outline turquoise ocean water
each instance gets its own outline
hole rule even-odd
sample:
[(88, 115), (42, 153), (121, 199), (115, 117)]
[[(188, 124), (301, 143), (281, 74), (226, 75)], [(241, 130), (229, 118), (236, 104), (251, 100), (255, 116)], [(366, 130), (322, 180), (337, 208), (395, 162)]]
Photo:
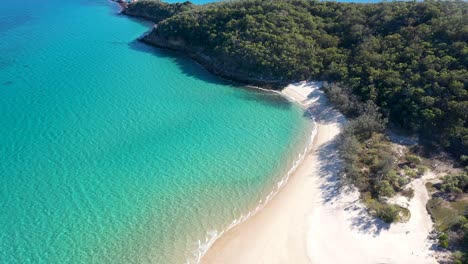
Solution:
[(180, 263), (196, 259), (198, 248), (203, 248), (205, 241), (257, 206), (287, 172), (309, 138), (310, 125), (299, 108), (277, 94), (245, 89), (211, 75), (194, 62), (176, 54), (149, 47), (135, 41), (151, 25), (118, 15), (118, 6), (104, 0), (19, 0), (2, 3), (0, 14), (0, 263)]

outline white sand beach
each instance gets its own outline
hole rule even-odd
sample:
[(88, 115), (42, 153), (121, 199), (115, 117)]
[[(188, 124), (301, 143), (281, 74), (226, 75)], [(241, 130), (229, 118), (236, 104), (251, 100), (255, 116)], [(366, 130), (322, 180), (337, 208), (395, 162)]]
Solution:
[(337, 178), (340, 164), (337, 154), (337, 137), (345, 121), (344, 117), (330, 106), (323, 92), (319, 89), (320, 83), (302, 83), (290, 85), (283, 90), (283, 94), (302, 105), (315, 118), (317, 133), (311, 150), (283, 188), (262, 210), (243, 223), (230, 230), (214, 243), (203, 258), (202, 263), (224, 264), (273, 263), (317, 263), (321, 264), (358, 263), (436, 263), (430, 251), (431, 244), (427, 239), (432, 226), (431, 220), (425, 209), (426, 202), (429, 197), (424, 185), (424, 179), (417, 180), (412, 183), (416, 196), (408, 203), (412, 216), (409, 222), (394, 224), (390, 226), (369, 216), (359, 202), (357, 191), (341, 192)]

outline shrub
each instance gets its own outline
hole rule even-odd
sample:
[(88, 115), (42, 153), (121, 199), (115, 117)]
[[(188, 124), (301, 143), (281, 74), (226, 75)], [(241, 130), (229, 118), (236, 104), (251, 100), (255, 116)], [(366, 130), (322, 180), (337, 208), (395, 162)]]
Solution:
[(467, 264), (468, 262), (468, 255), (460, 251), (457, 251), (453, 253), (453, 257), (454, 261), (455, 264)]
[(408, 184), (409, 180), (407, 178), (400, 176), (399, 175), (397, 179), (398, 187), (399, 189), (403, 187), (404, 185)]
[(395, 190), (399, 190), (405, 185), (408, 183), (408, 180), (400, 175), (399, 175), (393, 170), (391, 170), (386, 174), (385, 179), (389, 181), (392, 185)]
[(418, 176), (421, 176), (429, 170), (428, 167), (427, 167), (423, 165), (418, 165), (416, 168)]
[(351, 120), (345, 128), (343, 133), (349, 133), (354, 135), (360, 140), (365, 140), (370, 138), (373, 133), (382, 132), (386, 126), (387, 120), (383, 118), (379, 111), (378, 107), (372, 101), (368, 101), (363, 108), (364, 108), (363, 113), (355, 119)]
[(408, 154), (407, 156), (406, 154), (406, 159), (412, 168), (414, 168), (421, 163), (421, 159), (416, 155), (412, 154)]
[(359, 104), (362, 104), (357, 96), (352, 94), (352, 92), (350, 88), (341, 84), (335, 83), (326, 83), (322, 86), (329, 99), (338, 110), (348, 117), (354, 117), (358, 116), (361, 108)]
[(390, 183), (386, 180), (383, 180), (378, 183), (377, 188), (378, 193), (379, 197), (392, 197), (395, 193), (394, 189)]
[(376, 211), (376, 216), (383, 220), (384, 222), (388, 223), (392, 223), (398, 220), (399, 211), (400, 211), (398, 207), (396, 205), (386, 204), (380, 204), (382, 205), (378, 207)]
[(416, 171), (410, 168), (404, 170), (405, 175), (411, 178), (416, 178), (418, 175)]
[(442, 233), (439, 237), (439, 245), (442, 247), (447, 249), (449, 246), (449, 242), (448, 235), (446, 233)]
[(464, 192), (468, 192), (468, 175), (466, 172), (454, 175), (448, 175), (443, 178), (443, 182), (441, 186), (441, 190), (447, 193), (458, 194)]
[(376, 216), (382, 220), (387, 223), (392, 223), (398, 220), (399, 220), (399, 214), (401, 210), (399, 206), (391, 204), (383, 203), (380, 202), (375, 199), (373, 199), (370, 192), (364, 192), (361, 197), (364, 203), (367, 207), (372, 215)]

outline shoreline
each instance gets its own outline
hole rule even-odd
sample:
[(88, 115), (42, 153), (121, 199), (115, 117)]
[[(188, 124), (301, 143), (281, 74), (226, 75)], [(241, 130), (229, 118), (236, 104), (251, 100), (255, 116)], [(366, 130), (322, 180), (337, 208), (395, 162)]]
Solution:
[[(260, 213), (281, 191), (288, 183), (290, 179), (301, 165), (304, 160), (311, 150), (312, 150), (314, 141), (317, 133), (317, 128), (315, 120), (311, 118), (312, 127), (304, 148), (298, 154), (296, 158), (292, 163), (285, 176), (281, 178), (274, 184), (272, 189), (265, 197), (258, 201), (257, 205), (246, 213), (235, 219), (223, 230), (219, 232), (215, 230), (208, 232), (204, 242), (198, 239), (198, 247), (191, 256), (195, 257), (191, 259), (187, 259), (187, 263), (191, 263), (195, 259), (194, 263), (203, 263), (203, 259), (212, 246), (227, 233), (248, 221), (258, 213)], [(287, 99), (299, 104), (303, 109), (307, 111), (304, 105), (296, 99), (277, 90), (273, 90), (256, 86), (246, 85), (245, 87), (249, 89), (259, 90), (267, 92), (272, 92), (287, 98)], [(321, 81), (316, 83), (321, 85)]]
[(355, 190), (345, 190), (340, 186), (338, 173), (341, 166), (337, 150), (337, 138), (345, 122), (345, 118), (331, 106), (323, 92), (318, 88), (322, 83), (303, 82), (287, 86), (281, 93), (301, 105), (315, 120), (316, 134), (311, 147), (287, 182), (269, 202), (255, 214), (220, 235), (207, 249), (200, 263), (223, 263), (228, 264), (253, 263), (318, 263), (322, 264), (349, 263), (355, 264), (368, 263), (437, 263), (435, 257), (436, 253), (430, 250), (431, 243), (428, 238), (432, 229), (432, 221), (425, 208), (425, 201), (428, 197), (427, 191), (419, 180), (411, 184), (415, 187), (415, 197), (408, 203), (412, 216), (408, 222), (389, 225), (369, 215), (366, 209), (359, 200), (359, 192)]
[[(286, 215), (272, 217), (279, 222), (288, 224), (281, 226), (298, 227), (293, 231), (281, 229), (283, 237), (280, 241), (276, 239), (279, 223), (271, 223), (271, 211), (279, 207), (295, 206), (284, 201), (285, 195), (296, 197), (304, 194), (304, 192), (294, 194), (296, 188), (303, 184), (298, 177), (302, 177), (316, 163), (314, 152), (317, 147), (333, 139), (339, 132), (344, 120), (343, 116), (336, 116), (335, 123), (325, 125), (320, 122), (324, 120), (315, 120), (317, 113), (329, 106), (322, 103), (324, 98), (323, 92), (319, 90), (322, 84), (321, 82), (301, 82), (287, 86), (282, 92), (276, 91), (303, 108), (314, 124), (314, 130), (310, 144), (306, 146), (304, 154), (292, 171), (281, 184), (276, 193), (258, 212), (242, 222), (228, 230), (211, 244), (206, 253), (201, 259), (201, 263), (308, 263), (309, 259), (306, 248), (304, 226), (306, 225), (305, 218), (297, 217), (295, 222), (286, 211)], [(278, 242), (275, 249), (264, 248), (269, 252), (250, 252), (262, 244), (254, 232), (263, 227), (269, 228), (264, 234), (269, 234), (263, 237), (263, 244), (267, 244), (269, 240)], [(295, 239), (290, 241), (286, 236), (289, 232)], [(306, 199), (300, 199), (306, 202), (299, 205), (309, 204)], [(316, 93), (313, 97), (308, 98), (312, 93)], [(302, 215), (302, 210), (294, 210), (298, 212)], [(314, 193), (309, 193), (314, 197)]]

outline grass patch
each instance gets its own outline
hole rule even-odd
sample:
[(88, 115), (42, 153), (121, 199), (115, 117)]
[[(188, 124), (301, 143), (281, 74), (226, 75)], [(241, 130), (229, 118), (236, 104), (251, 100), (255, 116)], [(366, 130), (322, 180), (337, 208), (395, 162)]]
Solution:
[(414, 196), (414, 189), (412, 188), (407, 188), (409, 189), (405, 189), (401, 191), (401, 194), (409, 199), (412, 199)]
[(452, 263), (464, 264), (468, 264), (468, 187), (468, 178), (466, 172), (454, 175), (450, 174), (443, 178), (443, 183), (435, 185), (426, 185), (429, 191), (433, 191), (432, 198), (427, 204), (427, 208), (435, 224), (435, 228), (440, 232), (439, 239), (439, 246), (450, 250), (455, 253), (452, 256)]
[(411, 217), (411, 213), (409, 209), (399, 206), (398, 206), (400, 211), (399, 213), (399, 217), (398, 221), (401, 222), (407, 222), (409, 221)]
[(462, 208), (466, 208), (468, 205), (468, 203), (460, 204), (460, 202), (449, 202), (438, 197), (437, 198), (433, 198), (427, 203), (427, 208), (433, 219), (436, 227), (438, 231), (444, 232), (450, 229), (453, 225), (457, 224), (459, 214), (461, 216), (463, 212)]

